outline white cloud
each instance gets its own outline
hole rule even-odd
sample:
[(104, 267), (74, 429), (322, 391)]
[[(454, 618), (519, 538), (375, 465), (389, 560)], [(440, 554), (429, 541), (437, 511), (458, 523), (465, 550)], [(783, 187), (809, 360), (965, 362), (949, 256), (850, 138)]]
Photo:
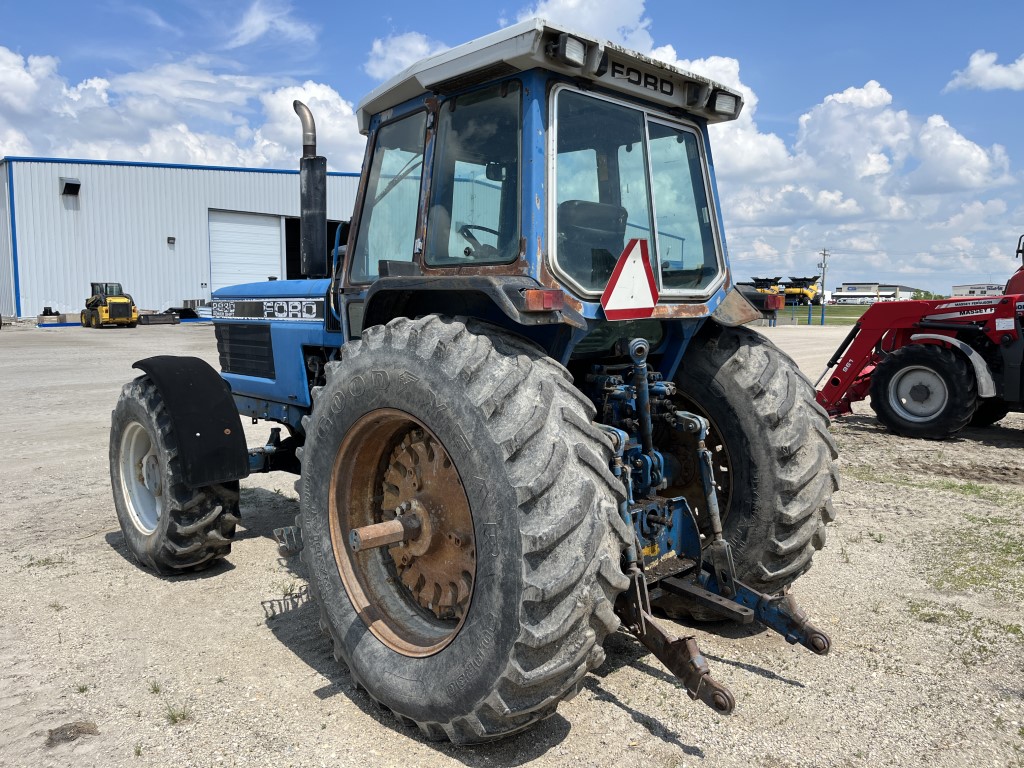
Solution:
[(397, 74), (419, 60), (446, 50), (448, 46), (433, 40), (417, 32), (410, 32), (398, 35), (391, 35), (383, 39), (379, 38), (373, 40), (370, 53), (364, 69), (368, 75), (379, 80), (385, 80)]
[(945, 87), (946, 91), (962, 88), (988, 90), (1008, 89), (1013, 90), (1024, 90), (1024, 54), (1010, 65), (997, 64), (998, 54), (979, 50), (971, 55), (966, 69), (955, 72), (953, 77)]
[(618, 3), (604, 0), (539, 0), (535, 4), (528, 6), (517, 14), (517, 21), (538, 17), (571, 29), (616, 42), (638, 51), (649, 53), (655, 47), (649, 29), (652, 21), (645, 14), (645, 0), (622, 0)]
[(912, 191), (924, 193), (985, 189), (1013, 182), (1009, 172), (1009, 160), (1003, 147), (996, 145), (987, 150), (959, 134), (942, 116), (934, 115), (928, 118), (918, 135), (916, 153), (921, 165), (908, 176)]
[(71, 86), (61, 77), (56, 57), (22, 57), (0, 46), (0, 154), (226, 165), (233, 166), (295, 168), (301, 151), (301, 126), (291, 107), (296, 97), (309, 104), (317, 121), (320, 152), (327, 155), (332, 170), (353, 170), (360, 166), (365, 142), (356, 127), (352, 104), (327, 85), (313, 82), (275, 87), (269, 79), (222, 72), (200, 57), (109, 78), (90, 78)]
[(959, 210), (952, 214), (944, 221), (932, 225), (933, 227), (962, 232), (975, 232), (988, 230), (997, 223), (999, 218), (1005, 216), (1007, 209), (1007, 203), (999, 198), (987, 201), (972, 201), (962, 204)]
[(287, 42), (312, 43), (316, 38), (316, 30), (314, 26), (306, 22), (293, 18), (290, 4), (273, 0), (254, 0), (241, 19), (226, 47), (232, 49), (251, 44), (271, 33), (278, 39), (282, 39)]

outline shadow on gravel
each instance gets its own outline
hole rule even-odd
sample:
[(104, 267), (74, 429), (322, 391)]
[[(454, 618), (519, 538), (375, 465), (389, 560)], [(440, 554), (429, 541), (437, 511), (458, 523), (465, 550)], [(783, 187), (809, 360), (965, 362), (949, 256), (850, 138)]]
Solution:
[[(299, 510), (298, 500), (266, 489), (242, 486), (240, 496), (241, 522), (234, 541), (263, 537), (273, 539), (273, 529), (293, 525)], [(284, 476), (283, 483), (292, 484), (294, 476), (290, 475)]]
[[(417, 729), (406, 726), (356, 686), (345, 666), (334, 660), (329, 639), (319, 630), (319, 611), (304, 588), (294, 595), (263, 602), (267, 626), (278, 640), (311, 668), (331, 682), (311, 692), (322, 700), (341, 694), (382, 726), (473, 768), (498, 765), (515, 766), (534, 760), (565, 739), (572, 727), (564, 718), (557, 714), (527, 732), (493, 744), (457, 747), (447, 742), (428, 741)], [(292, 564), (298, 573), (301, 566), (296, 562)], [(299, 561), (297, 556), (288, 560)]]
[[(241, 518), (234, 542), (261, 537), (273, 539), (273, 529), (283, 526), (292, 525), (298, 510), (298, 500), (260, 488), (248, 488), (242, 487), (240, 499)], [(214, 577), (234, 569), (229, 557), (215, 561), (209, 568), (167, 578), (173, 582), (183, 582)], [(106, 533), (104, 539), (110, 547), (129, 563), (143, 571), (150, 573), (148, 569), (141, 566), (130, 553), (121, 530)], [(290, 566), (298, 563), (298, 557), (280, 560), (294, 572), (299, 572)], [(290, 476), (285, 480), (291, 483)]]
[[(184, 582), (216, 577), (234, 569), (234, 565), (228, 560), (221, 559), (216, 561), (209, 567), (199, 571), (195, 571), (179, 575), (164, 577), (158, 577), (169, 583)], [(140, 571), (156, 578), (155, 574), (149, 569), (142, 566), (131, 554), (128, 549), (121, 530), (106, 533), (104, 538), (108, 545), (128, 563)]]

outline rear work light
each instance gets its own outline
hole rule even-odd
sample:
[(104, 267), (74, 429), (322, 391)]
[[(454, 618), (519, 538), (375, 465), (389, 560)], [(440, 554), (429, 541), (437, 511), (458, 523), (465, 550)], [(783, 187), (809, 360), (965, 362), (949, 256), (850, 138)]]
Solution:
[(562, 32), (556, 40), (549, 43), (546, 48), (547, 55), (568, 66), (582, 68), (586, 60), (586, 45), (580, 40)]
[(714, 112), (725, 115), (735, 115), (737, 110), (738, 100), (735, 95), (722, 91), (717, 91), (713, 97), (712, 107)]

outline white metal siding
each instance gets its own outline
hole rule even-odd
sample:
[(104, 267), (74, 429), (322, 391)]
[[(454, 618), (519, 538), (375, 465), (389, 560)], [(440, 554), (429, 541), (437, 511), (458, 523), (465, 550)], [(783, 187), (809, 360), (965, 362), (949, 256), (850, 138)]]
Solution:
[(245, 213), (221, 211), (209, 211), (210, 258), (211, 264), (211, 290), (242, 283), (265, 281), (271, 276), (280, 279), (283, 272), (282, 224), (281, 217)]
[[(299, 215), (299, 174), (198, 168), (15, 160), (16, 227), (22, 316), (35, 316), (47, 305), (61, 312), (77, 313), (86, 297), (90, 281), (120, 281), (142, 308), (161, 310), (169, 306), (180, 306), (185, 299), (209, 299), (211, 273), (209, 215), (211, 209), (294, 217)], [(359, 179), (353, 177), (328, 176), (328, 218), (342, 220), (350, 218)], [(77, 198), (60, 195), (59, 177), (79, 178), (82, 188)]]
[(8, 190), (8, 164), (0, 161), (0, 316), (12, 316), (16, 315), (14, 296), (13, 261)]

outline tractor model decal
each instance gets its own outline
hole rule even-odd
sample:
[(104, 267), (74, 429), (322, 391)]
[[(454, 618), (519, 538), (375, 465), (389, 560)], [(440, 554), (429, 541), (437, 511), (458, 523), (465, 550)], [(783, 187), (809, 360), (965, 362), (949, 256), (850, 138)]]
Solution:
[(315, 298), (248, 299), (214, 301), (211, 305), (213, 318), (250, 319), (268, 319), (290, 321), (307, 321), (322, 320), (325, 316), (325, 298)]

